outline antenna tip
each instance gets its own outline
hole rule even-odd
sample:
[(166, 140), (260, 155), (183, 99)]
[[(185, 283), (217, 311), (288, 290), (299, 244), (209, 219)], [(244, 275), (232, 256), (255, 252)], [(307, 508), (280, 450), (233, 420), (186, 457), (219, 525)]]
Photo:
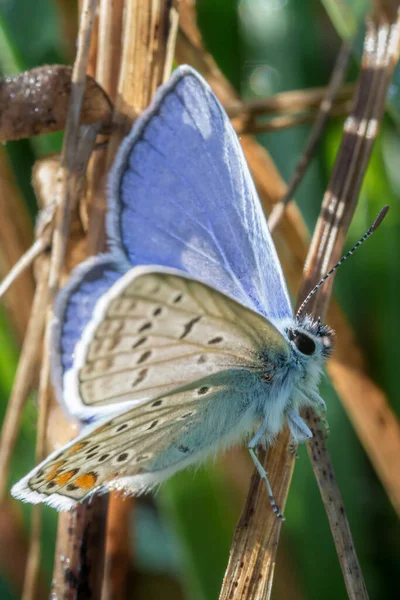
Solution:
[(385, 205), (381, 210), (373, 223), (371, 227), (371, 231), (375, 233), (376, 230), (382, 222), (386, 215), (389, 210), (389, 205)]

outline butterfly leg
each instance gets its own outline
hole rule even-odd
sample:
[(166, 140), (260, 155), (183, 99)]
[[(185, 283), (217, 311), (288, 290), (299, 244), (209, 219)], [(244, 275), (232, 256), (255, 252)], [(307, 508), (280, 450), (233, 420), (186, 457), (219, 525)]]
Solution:
[(330, 430), (328, 422), (326, 416), (326, 410), (327, 410), (325, 401), (315, 392), (310, 392), (309, 397), (312, 402), (313, 407), (320, 419), (324, 434), (325, 439), (329, 436)]
[(254, 439), (253, 439), (248, 446), (250, 454), (261, 478), (263, 480), (266, 487), (272, 509), (278, 518), (284, 521), (285, 519), (281, 513), (275, 501), (273, 494), (272, 489), (267, 476), (267, 473), (260, 462), (255, 451), (253, 443)]
[(296, 459), (300, 458), (297, 452), (298, 444), (293, 438), (290, 440), (289, 447), (289, 451), (292, 456)]

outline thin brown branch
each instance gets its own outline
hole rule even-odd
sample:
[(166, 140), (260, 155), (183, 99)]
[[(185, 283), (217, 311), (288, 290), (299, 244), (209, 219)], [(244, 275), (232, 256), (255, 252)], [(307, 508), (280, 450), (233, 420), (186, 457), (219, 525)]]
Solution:
[[(329, 87), (317, 87), (301, 90), (292, 90), (283, 92), (279, 92), (270, 97), (260, 99), (244, 101), (239, 99), (224, 105), (225, 110), (231, 119), (239, 118), (245, 121), (249, 121), (254, 118), (260, 116), (283, 114), (289, 114), (315, 110), (319, 109), (320, 105), (329, 93)], [(354, 91), (354, 83), (342, 84), (336, 91), (331, 103), (345, 103), (352, 98)]]
[(49, 248), (50, 243), (50, 239), (40, 238), (34, 242), (30, 248), (25, 252), (2, 281), (0, 285), (0, 300), (20, 275), (27, 269), (31, 267), (36, 258), (42, 254), (45, 250)]
[(102, 600), (124, 600), (127, 596), (127, 589), (129, 573), (132, 567), (132, 542), (130, 537), (130, 533), (132, 529), (132, 519), (135, 502), (133, 498), (126, 498), (114, 492), (110, 492), (110, 498), (106, 537), (105, 562), (105, 573), (107, 574), (104, 580), (102, 595)]
[[(310, 123), (314, 123), (319, 116), (312, 112), (311, 113), (299, 115), (288, 115), (275, 117), (265, 122), (260, 122), (250, 119), (249, 121), (235, 120), (232, 123), (237, 134), (240, 135), (267, 133), (291, 128)], [(330, 117), (341, 117), (345, 116), (349, 113), (350, 103), (349, 102), (341, 104), (337, 104), (330, 109), (326, 115), (326, 120)]]
[[(10, 499), (7, 499), (0, 504), (0, 567), (2, 574), (7, 580), (10, 587), (14, 592), (16, 597), (20, 598), (22, 593), (22, 587), (26, 565), (27, 553), (28, 548), (20, 507)], [(44, 577), (41, 576), (37, 589), (37, 593), (34, 600), (44, 600), (46, 597), (46, 591), (44, 583)]]
[(108, 497), (104, 496), (101, 502), (95, 501), (78, 505), (74, 510), (59, 514), (57, 538), (53, 576), (51, 598), (59, 598), (65, 600), (89, 600), (100, 599), (103, 577), (103, 565), (104, 553), (103, 548), (107, 515)]
[[(0, 80), (0, 142), (4, 142), (62, 130), (64, 129), (71, 88), (72, 68), (64, 65), (50, 65), (36, 68), (19, 75)], [(104, 91), (91, 77), (87, 77), (80, 117), (80, 124), (101, 123), (104, 130), (109, 129), (111, 119), (112, 107), (109, 99)]]
[(343, 81), (345, 74), (351, 55), (352, 46), (347, 40), (343, 43), (335, 64), (325, 95), (320, 104), (318, 114), (307, 142), (306, 147), (288, 183), (287, 190), (281, 201), (275, 205), (268, 219), (268, 224), (271, 232), (273, 232), (283, 215), (287, 205), (293, 197), (306, 172), (327, 123), (328, 117), (332, 109), (333, 102)]
[[(0, 272), (2, 277), (9, 272), (29, 247), (33, 236), (33, 228), (24, 202), (9, 164), (4, 148), (0, 148)], [(34, 283), (31, 271), (27, 270), (16, 282), (14, 286), (7, 292), (3, 300), (7, 310), (13, 329), (17, 336), (18, 340), (22, 340), (28, 323), (34, 292)]]

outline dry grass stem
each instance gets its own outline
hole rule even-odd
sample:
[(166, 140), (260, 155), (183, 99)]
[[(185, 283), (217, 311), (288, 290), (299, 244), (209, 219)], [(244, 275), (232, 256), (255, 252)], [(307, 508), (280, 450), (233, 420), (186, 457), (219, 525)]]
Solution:
[[(259, 122), (252, 120), (244, 122), (235, 120), (232, 123), (237, 134), (242, 135), (266, 133), (287, 129), (310, 123), (317, 123), (319, 114), (314, 111), (310, 113), (302, 115), (293, 115), (275, 117), (265, 122)], [(331, 117), (342, 117), (347, 115), (351, 106), (349, 101), (348, 103), (339, 104), (332, 107), (326, 112), (326, 120)]]
[[(19, 509), (12, 500), (8, 499), (0, 504), (0, 567), (16, 597), (21, 598), (27, 555), (27, 544), (23, 521)], [(46, 596), (46, 591), (44, 583), (44, 577), (41, 576), (38, 584), (35, 600), (43, 600)]]
[[(19, 190), (14, 176), (11, 170), (4, 148), (0, 148), (0, 273), (2, 277), (10, 271), (29, 247), (33, 237), (33, 228), (26, 206)], [(22, 341), (29, 321), (29, 317), (34, 294), (34, 283), (32, 272), (27, 270), (22, 275), (8, 291), (3, 300), (12, 326), (18, 340)]]
[(101, 502), (95, 501), (78, 505), (74, 510), (68, 512), (60, 513), (58, 523), (57, 542), (52, 583), (51, 598), (66, 600), (97, 600), (101, 598), (101, 593), (104, 568), (103, 569), (105, 529), (107, 518), (108, 496), (103, 496)]
[[(318, 110), (321, 104), (329, 93), (329, 87), (318, 87), (301, 90), (295, 90), (279, 92), (270, 97), (245, 101), (238, 99), (225, 104), (224, 107), (229, 117), (232, 119), (240, 118), (244, 121), (249, 121), (259, 116), (300, 113), (301, 112)], [(350, 83), (341, 85), (339, 82), (340, 87), (337, 87), (333, 98), (332, 96), (332, 105), (339, 104), (345, 104), (352, 98), (354, 91), (354, 84)]]
[(271, 233), (275, 230), (284, 213), (286, 206), (293, 197), (295, 192), (302, 180), (311, 161), (319, 141), (325, 128), (335, 98), (343, 81), (351, 55), (352, 45), (346, 40), (342, 46), (337, 58), (325, 95), (320, 104), (318, 113), (313, 126), (304, 151), (287, 185), (287, 189), (285, 194), (281, 201), (273, 207), (268, 219), (268, 223)]
[[(91, 68), (98, 82), (106, 90), (114, 105), (116, 101), (119, 75), (119, 66), (121, 62), (123, 31), (124, 0), (118, 0), (112, 3), (107, 0), (100, 0), (98, 15), (98, 28), (99, 34), (91, 52)], [(88, 173), (88, 179), (89, 183), (87, 197), (89, 224), (87, 242), (87, 251), (90, 256), (104, 250), (105, 238), (105, 215), (107, 208), (107, 203), (104, 191), (106, 183), (107, 171), (107, 161), (108, 143), (107, 147), (99, 149), (94, 155)]]
[(36, 258), (42, 254), (45, 250), (49, 248), (50, 243), (50, 239), (40, 238), (34, 242), (30, 248), (25, 252), (2, 281), (0, 285), (0, 300), (17, 278), (27, 269), (31, 267)]
[(130, 535), (134, 513), (135, 499), (122, 497), (115, 492), (111, 492), (110, 494), (106, 536), (105, 561), (105, 570), (106, 576), (104, 582), (102, 594), (102, 600), (124, 600), (127, 596), (128, 589), (127, 589), (129, 573), (132, 568), (132, 542)]

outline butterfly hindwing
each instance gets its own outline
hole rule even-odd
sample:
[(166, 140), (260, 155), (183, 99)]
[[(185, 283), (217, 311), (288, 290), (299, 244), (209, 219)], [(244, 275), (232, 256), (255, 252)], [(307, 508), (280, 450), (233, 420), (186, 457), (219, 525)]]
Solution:
[(170, 393), (139, 405), (106, 420), (49, 457), (15, 486), (12, 491), (15, 497), (35, 503), (43, 501), (61, 510), (66, 510), (79, 501), (99, 490), (115, 489), (133, 494), (138, 493), (161, 482), (173, 473), (190, 464), (202, 460), (212, 453), (237, 441), (255, 425), (257, 400), (263, 401), (266, 388), (253, 373), (239, 369), (230, 369), (209, 376), (177, 389)]
[(177, 268), (201, 279), (272, 320), (292, 317), (292, 312), (284, 278), (259, 200), (237, 137), (225, 112), (211, 89), (199, 74), (189, 67), (183, 66), (176, 70), (167, 85), (160, 88), (151, 106), (135, 124), (130, 134), (122, 144), (111, 172), (109, 190), (108, 233), (112, 247), (124, 252), (130, 265), (143, 265), (154, 264)]
[(54, 309), (54, 316), (52, 326), (52, 351), (51, 355), (52, 379), (58, 400), (68, 411), (68, 400), (63, 393), (63, 376), (72, 366), (76, 345), (80, 339), (83, 331), (91, 319), (96, 302), (100, 299), (122, 275), (118, 261), (110, 255), (102, 255), (88, 260), (79, 265), (74, 271), (68, 282), (63, 288), (57, 297)]
[(267, 346), (271, 355), (288, 352), (286, 342), (279, 332), (266, 319), (199, 281), (191, 279), (174, 270), (137, 267), (128, 272), (105, 294), (97, 305), (92, 319), (87, 327), (77, 348), (75, 362), (65, 377), (65, 396), (68, 400), (70, 412), (86, 418), (126, 409), (127, 403), (148, 400), (203, 377), (225, 369), (251, 367), (256, 364), (262, 349)]

